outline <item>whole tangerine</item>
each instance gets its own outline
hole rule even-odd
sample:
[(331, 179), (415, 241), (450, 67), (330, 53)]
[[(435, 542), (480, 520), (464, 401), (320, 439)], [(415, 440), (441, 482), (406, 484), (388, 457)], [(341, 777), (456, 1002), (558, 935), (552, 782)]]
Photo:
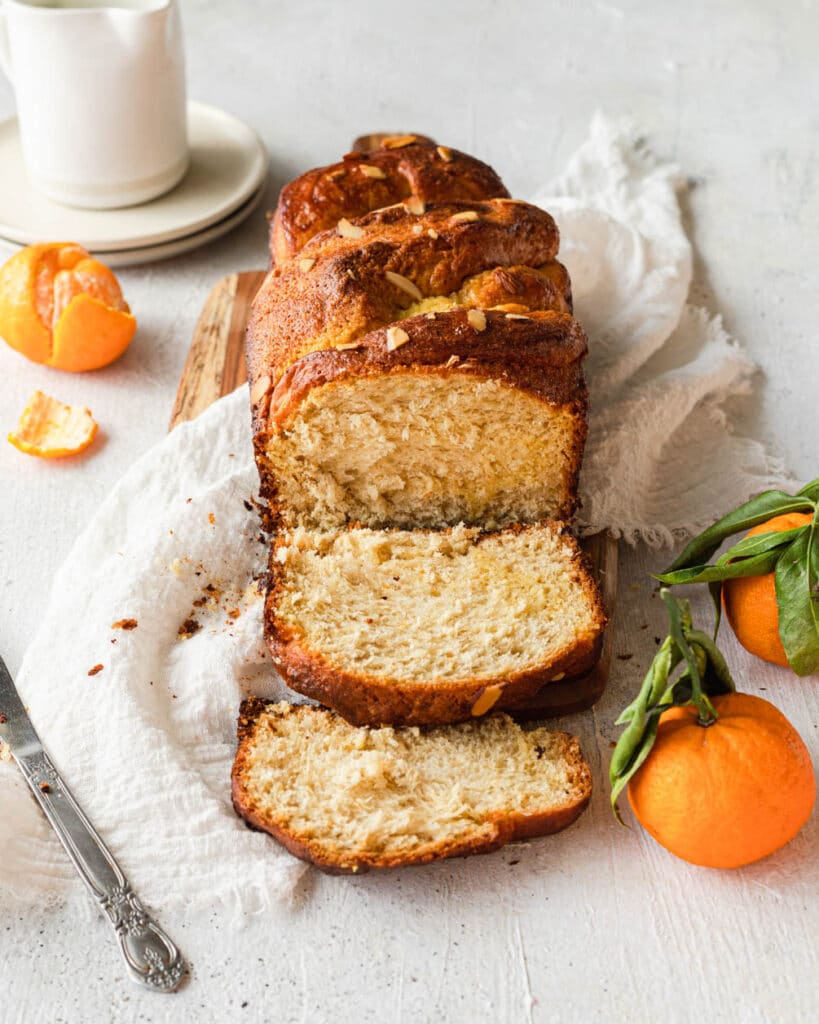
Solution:
[(732, 693), (711, 698), (719, 718), (709, 726), (699, 725), (695, 706), (673, 707), (662, 715), (652, 751), (628, 784), (629, 802), (639, 822), (661, 845), (680, 858), (696, 865), (718, 868), (733, 868), (747, 865), (773, 853), (794, 838), (808, 818), (815, 802), (816, 785), (809, 752), (797, 731), (776, 707), (762, 698), (745, 693)]
[[(774, 572), (759, 576), (740, 577), (724, 581), (722, 589), (722, 600), (727, 619), (740, 644), (751, 653), (762, 659), (789, 668), (789, 663), (779, 633), (779, 620)], [(810, 513), (793, 512), (774, 517), (748, 531), (747, 536), (770, 532), (786, 531), (810, 523), (813, 517)]]
[(101, 368), (119, 357), (129, 345), (136, 329), (136, 321), (123, 297), (118, 280), (109, 268), (94, 258), (81, 246), (71, 243), (44, 243), (29, 246), (15, 253), (0, 269), (0, 336), (12, 347), (33, 361), (71, 372), (81, 372)]

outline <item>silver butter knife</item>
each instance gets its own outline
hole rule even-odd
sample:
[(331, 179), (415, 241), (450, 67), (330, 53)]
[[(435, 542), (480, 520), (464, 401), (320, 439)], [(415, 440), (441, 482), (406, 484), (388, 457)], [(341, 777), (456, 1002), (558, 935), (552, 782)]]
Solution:
[(63, 781), (45, 750), (21, 701), (6, 665), (0, 656), (0, 739), (5, 741), (36, 799), (75, 867), (100, 907), (110, 919), (131, 978), (155, 991), (172, 992), (178, 987), (186, 973), (186, 965), (175, 944), (149, 916), (117, 863)]

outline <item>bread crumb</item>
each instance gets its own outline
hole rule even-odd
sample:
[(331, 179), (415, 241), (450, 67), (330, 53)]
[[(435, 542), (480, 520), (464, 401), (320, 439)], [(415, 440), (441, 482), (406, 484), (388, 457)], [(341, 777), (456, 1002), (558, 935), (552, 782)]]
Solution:
[(88, 670), (88, 676), (95, 676), (104, 669), (104, 665), (100, 663)]
[(179, 639), (187, 639), (191, 637), (202, 628), (200, 623), (195, 619), (189, 616), (182, 624), (179, 628), (177, 635)]
[(131, 618), (123, 618), (112, 623), (111, 628), (114, 629), (120, 629), (128, 631), (135, 630), (138, 626), (138, 620)]

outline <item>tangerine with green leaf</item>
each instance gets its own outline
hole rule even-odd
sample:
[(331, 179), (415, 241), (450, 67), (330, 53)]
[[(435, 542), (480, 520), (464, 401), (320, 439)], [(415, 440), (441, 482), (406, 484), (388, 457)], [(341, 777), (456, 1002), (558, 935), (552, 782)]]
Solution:
[(815, 799), (815, 780), (809, 753), (797, 731), (770, 701), (745, 693), (731, 693), (711, 698), (718, 718), (710, 725), (700, 725), (696, 706), (674, 707), (662, 714), (650, 754), (628, 783), (628, 800), (639, 823), (667, 850), (691, 864), (714, 868), (737, 868), (772, 854), (795, 837), (810, 815)]
[[(779, 632), (779, 618), (774, 571), (763, 575), (733, 578), (725, 580), (722, 587), (722, 603), (728, 621), (741, 646), (759, 658), (788, 668), (789, 662)], [(812, 513), (793, 512), (774, 517), (752, 528), (745, 536), (749, 537), (769, 532), (782, 532), (811, 524)]]

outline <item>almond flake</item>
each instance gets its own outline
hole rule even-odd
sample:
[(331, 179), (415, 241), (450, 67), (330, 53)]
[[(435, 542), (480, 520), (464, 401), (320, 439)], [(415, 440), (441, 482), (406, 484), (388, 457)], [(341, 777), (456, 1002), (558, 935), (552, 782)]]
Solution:
[(367, 177), (375, 179), (385, 179), (386, 175), (382, 169), (374, 165), (362, 164), (358, 167)]
[(261, 401), (266, 396), (270, 390), (272, 385), (272, 379), (266, 375), (257, 379), (252, 388), (250, 396), (252, 405), (254, 405)]
[(410, 338), (406, 331), (398, 327), (394, 327), (387, 328), (387, 351), (390, 352), (395, 350), (409, 342)]
[(456, 365), (460, 361), (460, 357), (456, 355), (449, 356), (449, 358), (445, 364), (444, 363), (445, 368), (449, 368)]
[(353, 239), (360, 239), (365, 233), (362, 227), (354, 225), (346, 218), (343, 218), (338, 221), (337, 231), (340, 236)]
[(337, 179), (345, 175), (347, 169), (341, 168), (327, 173), (327, 179), (333, 180)]
[(310, 270), (315, 263), (315, 259), (311, 258), (303, 258), (299, 260), (299, 266), (302, 271), (306, 273)]
[(450, 217), (450, 222), (469, 222), (478, 220), (479, 215), (476, 211), (471, 210), (469, 211), (464, 211), (456, 214)]
[(438, 146), (437, 151), (443, 161), (448, 162), (452, 161), (452, 156), (451, 151), (448, 147), (442, 146)]
[(417, 301), (421, 301), (424, 295), (412, 281), (400, 274), (390, 271), (386, 271), (385, 276), (391, 283), (409, 295)]
[(496, 704), (502, 693), (502, 687), (499, 685), (491, 685), (484, 688), (480, 695), (472, 706), (471, 710), (471, 714), (476, 717), (484, 714), (492, 708)]
[(356, 341), (357, 342), (352, 342), (333, 346), (335, 351), (342, 351), (358, 349), (361, 347), (361, 343)]
[(426, 206), (423, 200), (416, 195), (412, 195), (402, 203), (409, 212), (415, 215), (421, 215), (426, 211)]
[(401, 148), (411, 144), (417, 141), (417, 137), (413, 135), (403, 135), (401, 136), (391, 136), (384, 139), (382, 143), (383, 147), (388, 149)]
[(506, 313), (505, 315), (506, 319), (513, 320), (530, 320), (530, 317), (522, 314), (512, 313)]
[(427, 231), (428, 236), (433, 239), (439, 239), (439, 234), (434, 228), (429, 228)]
[(430, 311), (432, 312), (427, 313), (425, 317), (426, 319), (431, 320), (435, 320), (437, 315), (435, 311)]
[(467, 313), (467, 318), (471, 326), (478, 332), (482, 332), (486, 327), (486, 317), (483, 311), (476, 309), (470, 309)]
[(422, 234), (424, 229), (422, 224), (415, 224), (412, 228), (413, 234), (418, 235)]

